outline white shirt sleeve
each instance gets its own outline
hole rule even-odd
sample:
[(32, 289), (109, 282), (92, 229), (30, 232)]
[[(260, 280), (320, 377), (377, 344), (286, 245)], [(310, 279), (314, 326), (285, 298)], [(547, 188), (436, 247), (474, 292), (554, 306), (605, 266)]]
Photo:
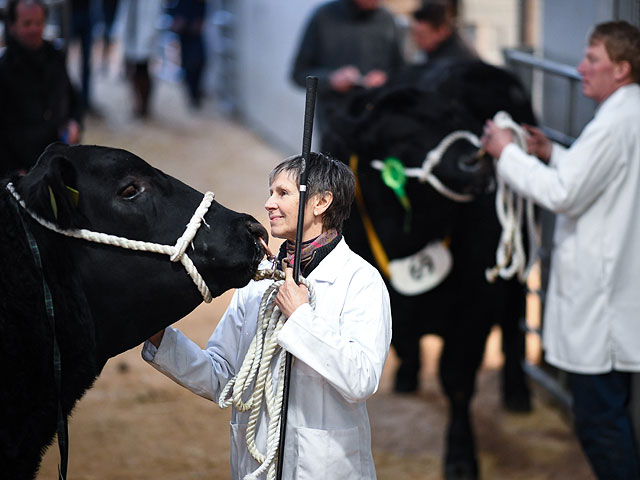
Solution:
[(514, 190), (553, 212), (565, 214), (569, 216), (579, 216), (605, 189), (608, 184), (619, 172), (622, 167), (620, 144), (617, 140), (615, 133), (604, 127), (602, 123), (591, 122), (569, 150), (554, 147), (550, 165), (546, 165), (533, 156), (526, 153), (513, 143), (505, 146), (498, 162), (498, 173)]
[(236, 291), (228, 308), (210, 338), (205, 349), (201, 347), (176, 329), (168, 327), (165, 331), (160, 347), (156, 349), (148, 340), (144, 345), (142, 355), (152, 366), (179, 384), (202, 397), (217, 401), (220, 393), (226, 384), (236, 373), (237, 352), (244, 321), (243, 308), (239, 299), (240, 293)]

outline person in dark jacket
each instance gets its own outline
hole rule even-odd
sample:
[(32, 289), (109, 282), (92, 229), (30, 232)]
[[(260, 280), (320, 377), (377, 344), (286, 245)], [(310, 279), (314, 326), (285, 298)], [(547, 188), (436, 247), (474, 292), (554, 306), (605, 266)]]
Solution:
[(202, 78), (206, 64), (206, 53), (203, 32), (205, 21), (207, 4), (205, 0), (176, 0), (167, 11), (173, 18), (170, 29), (179, 36), (181, 51), (181, 65), (184, 72), (184, 80), (191, 106), (200, 109), (203, 95), (202, 86)]
[(323, 125), (329, 111), (342, 106), (349, 93), (357, 88), (368, 88), (381, 87), (404, 63), (401, 48), (401, 34), (394, 17), (389, 11), (379, 5), (381, 0), (332, 0), (316, 8), (308, 22), (298, 49), (291, 74), (292, 80), (298, 85), (304, 88), (307, 76), (314, 76), (318, 78), (318, 91), (317, 121), (322, 138), (325, 129)]
[(477, 53), (461, 36), (456, 28), (457, 8), (457, 3), (452, 0), (422, 0), (419, 6), (412, 14), (411, 35), (414, 44), (424, 58), (419, 62), (408, 67), (396, 78), (399, 82), (408, 83), (416, 83), (422, 88), (427, 87), (443, 76), (451, 66), (464, 62), (479, 60)]
[(81, 135), (82, 108), (79, 96), (72, 86), (67, 73), (64, 56), (42, 37), (46, 16), (46, 9), (43, 2), (36, 0), (11, 0), (6, 9), (7, 45), (4, 55), (0, 59), (0, 175), (18, 172), (24, 173), (34, 164), (47, 145), (56, 141), (62, 141), (70, 144), (79, 142)]

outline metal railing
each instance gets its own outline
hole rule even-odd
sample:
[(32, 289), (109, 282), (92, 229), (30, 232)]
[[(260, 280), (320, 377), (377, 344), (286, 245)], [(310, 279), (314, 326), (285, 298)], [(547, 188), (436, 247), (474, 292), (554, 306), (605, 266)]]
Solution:
[(558, 78), (563, 79), (568, 83), (568, 94), (566, 100), (566, 109), (567, 115), (565, 119), (565, 124), (562, 131), (543, 125), (542, 128), (546, 135), (551, 139), (566, 146), (570, 144), (576, 139), (568, 133), (574, 131), (576, 123), (576, 106), (577, 102), (576, 93), (576, 86), (580, 83), (582, 78), (575, 67), (538, 57), (532, 54), (515, 49), (505, 49), (503, 52), (505, 62), (508, 68), (516, 72), (528, 71), (529, 82), (525, 82), (531, 85), (534, 72), (542, 72), (547, 75), (551, 75)]

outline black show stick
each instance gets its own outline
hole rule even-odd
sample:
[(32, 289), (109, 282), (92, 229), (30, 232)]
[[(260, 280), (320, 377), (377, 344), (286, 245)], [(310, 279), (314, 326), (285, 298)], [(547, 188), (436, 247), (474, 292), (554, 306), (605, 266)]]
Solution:
[[(318, 81), (317, 77), (307, 76), (306, 81), (306, 98), (303, 135), (302, 156), (299, 183), (299, 203), (296, 238), (294, 253), (294, 264), (293, 277), (295, 282), (299, 283), (301, 249), (304, 217), (304, 209), (307, 195), (306, 186), (308, 173), (307, 164), (310, 155), (314, 116), (317, 86)], [(281, 480), (283, 464), (289, 396), (289, 389), (291, 373), (292, 357), (291, 353), (287, 352), (285, 358), (284, 382), (283, 387), (283, 400), (280, 417), (280, 438), (278, 451), (276, 479)]]

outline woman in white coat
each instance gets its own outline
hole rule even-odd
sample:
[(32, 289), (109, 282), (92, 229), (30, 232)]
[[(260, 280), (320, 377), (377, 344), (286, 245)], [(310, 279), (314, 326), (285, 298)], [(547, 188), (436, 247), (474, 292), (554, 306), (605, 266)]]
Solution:
[[(266, 203), (272, 236), (285, 239), (277, 259), (285, 265), (286, 279), (277, 295), (276, 304), (288, 318), (277, 337), (277, 342), (294, 356), (291, 377), (286, 437), (283, 459), (283, 478), (301, 480), (376, 479), (371, 449), (370, 427), (365, 402), (377, 390), (391, 340), (391, 319), (388, 292), (377, 270), (349, 249), (341, 233), (343, 221), (348, 217), (355, 189), (354, 176), (345, 164), (313, 152), (307, 164), (308, 175), (301, 255), (301, 274), (313, 284), (316, 295), (316, 309), (312, 309), (307, 299), (307, 287), (294, 283), (290, 264), (295, 242), (299, 199), (298, 184), (301, 159), (296, 157), (285, 160), (272, 171), (269, 178), (270, 196)], [(169, 328), (155, 335), (143, 346), (143, 358), (164, 374), (200, 396), (217, 401), (223, 388), (238, 372), (255, 334), (260, 300), (271, 281), (255, 281), (236, 291), (227, 310), (203, 350), (177, 330)], [(231, 421), (231, 479), (240, 479), (256, 470), (259, 465), (248, 452), (245, 439), (249, 413), (238, 411), (234, 406)], [(262, 453), (266, 450), (266, 419), (259, 418), (255, 443)], [(273, 373), (276, 383), (279, 372), (275, 366)]]

